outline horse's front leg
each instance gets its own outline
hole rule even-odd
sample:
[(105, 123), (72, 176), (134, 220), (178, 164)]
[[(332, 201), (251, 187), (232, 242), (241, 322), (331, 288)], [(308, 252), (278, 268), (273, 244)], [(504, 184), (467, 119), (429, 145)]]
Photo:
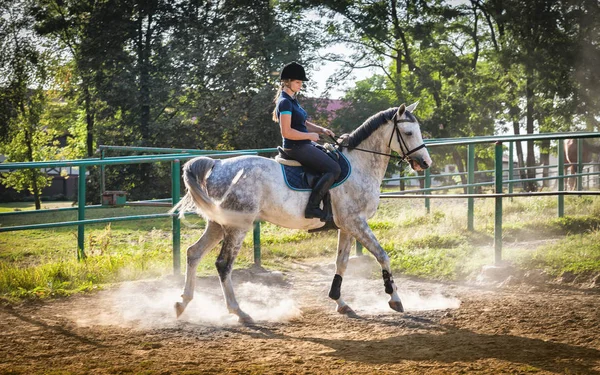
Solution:
[(229, 312), (238, 316), (239, 323), (252, 323), (253, 321), (250, 316), (240, 309), (239, 305), (235, 297), (231, 276), (233, 264), (238, 254), (247, 231), (248, 230), (229, 227), (224, 229), (225, 234), (222, 248), (216, 262), (216, 266), (219, 276), (227, 307)]
[(355, 315), (354, 311), (345, 303), (341, 297), (341, 287), (343, 276), (346, 270), (353, 238), (349, 233), (339, 229), (338, 234), (338, 240), (336, 264), (336, 271), (329, 294), (329, 297), (335, 301), (337, 305), (337, 310), (340, 314)]
[(178, 318), (184, 311), (188, 304), (193, 298), (195, 288), (197, 267), (203, 256), (214, 247), (217, 243), (223, 239), (223, 231), (221, 226), (217, 223), (212, 221), (208, 221), (205, 231), (199, 240), (187, 249), (187, 258), (186, 269), (185, 286), (182, 296), (182, 302), (177, 302), (175, 305), (176, 314)]
[(389, 257), (380, 245), (378, 241), (365, 220), (357, 217), (354, 222), (346, 228), (357, 240), (371, 252), (380, 264), (382, 271), (382, 275), (384, 283), (385, 292), (390, 295), (389, 306), (394, 310), (400, 312), (404, 311), (400, 298), (397, 292), (397, 287), (394, 282), (391, 270), (390, 261)]

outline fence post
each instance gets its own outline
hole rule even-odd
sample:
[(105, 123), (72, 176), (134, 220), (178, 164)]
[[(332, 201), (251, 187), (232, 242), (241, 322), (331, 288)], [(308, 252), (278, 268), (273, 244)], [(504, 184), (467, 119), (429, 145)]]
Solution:
[(558, 180), (557, 189), (559, 193), (557, 197), (558, 201), (557, 203), (558, 211), (558, 217), (564, 217), (564, 195), (560, 194), (560, 192), (564, 191), (564, 144), (563, 140), (559, 140), (558, 145), (558, 153), (557, 172)]
[[(468, 144), (468, 150), (467, 167), (468, 171), (467, 178), (467, 185), (468, 183), (467, 191), (469, 195), (474, 194), (474, 188), (473, 184), (475, 183), (474, 173), (475, 167), (475, 144)], [(474, 198), (470, 197), (468, 199), (468, 231), (474, 231)]]
[[(495, 264), (499, 265), (502, 259), (502, 197), (495, 197), (495, 228), (494, 233), (495, 255)], [(502, 186), (503, 170), (502, 159), (503, 153), (502, 142), (495, 142), (495, 194), (502, 194)]]
[(582, 161), (583, 155), (583, 138), (578, 138), (577, 141), (577, 172), (578, 176), (577, 177), (577, 188), (578, 192), (583, 190), (582, 182), (583, 176), (581, 175), (583, 171), (583, 159)]
[[(179, 275), (181, 270), (180, 243), (180, 232), (181, 226), (178, 213), (175, 213), (172, 218), (172, 233), (173, 255), (173, 271), (174, 275)], [(180, 180), (181, 176), (180, 171), (180, 160), (175, 160), (171, 163), (172, 171), (171, 175), (172, 177), (172, 205), (175, 206), (180, 200)]]
[[(425, 178), (424, 185), (425, 189), (429, 189), (431, 186), (431, 175), (430, 170), (429, 168), (425, 170)], [(425, 198), (425, 206), (427, 214), (431, 213), (430, 212), (430, 200), (429, 198)], [(429, 191), (425, 191), (424, 195), (428, 195), (432, 193)]]
[[(83, 166), (79, 166), (78, 183), (78, 220), (85, 220), (86, 193), (86, 167), (82, 165)], [(78, 224), (78, 236), (77, 238), (78, 242), (77, 259), (82, 260), (86, 258), (86, 255), (84, 250), (85, 238), (85, 224)]]
[[(509, 155), (508, 160), (509, 158), (508, 165), (508, 181), (512, 181), (514, 177), (514, 167), (513, 163), (514, 153), (514, 142), (512, 141), (510, 142), (509, 143)], [(513, 193), (513, 182), (509, 182), (508, 187), (508, 193), (511, 194)], [(513, 201), (513, 197), (511, 197), (510, 200)]]
[(363, 254), (363, 247), (361, 243), (357, 240), (355, 241), (356, 249), (356, 256), (362, 256)]
[[(103, 163), (100, 167), (100, 190), (101, 198), (102, 200), (102, 195), (105, 191), (105, 183), (106, 185), (105, 178), (105, 166)], [(103, 148), (102, 147), (101, 152), (100, 159), (103, 160), (105, 159), (105, 149)]]
[(255, 221), (254, 224), (253, 233), (253, 237), (254, 259), (254, 263), (257, 267), (261, 265), (261, 256), (260, 235), (260, 221)]

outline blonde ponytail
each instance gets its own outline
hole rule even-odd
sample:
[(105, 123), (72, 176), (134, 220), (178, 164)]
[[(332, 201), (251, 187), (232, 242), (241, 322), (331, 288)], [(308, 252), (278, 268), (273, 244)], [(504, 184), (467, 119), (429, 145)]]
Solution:
[(285, 86), (288, 86), (291, 81), (290, 79), (286, 79), (281, 81), (278, 89), (273, 101), (275, 103), (275, 107), (272, 113), (272, 120), (278, 124), (279, 120), (277, 116), (277, 103), (280, 96)]

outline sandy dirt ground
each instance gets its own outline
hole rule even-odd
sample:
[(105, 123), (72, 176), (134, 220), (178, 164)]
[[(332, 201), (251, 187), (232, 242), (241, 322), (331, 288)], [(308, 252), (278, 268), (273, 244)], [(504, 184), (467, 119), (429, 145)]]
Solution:
[(345, 276), (341, 294), (358, 315), (353, 317), (338, 314), (327, 295), (333, 272), (332, 266), (297, 263), (286, 273), (241, 270), (234, 273), (237, 297), (242, 308), (256, 319), (255, 325), (241, 325), (226, 312), (217, 277), (200, 278), (196, 296), (178, 321), (174, 317), (173, 304), (181, 293), (181, 280), (153, 280), (120, 284), (99, 292), (57, 300), (16, 305), (3, 304), (0, 308), (0, 374), (531, 374), (600, 374), (600, 295), (597, 291), (545, 285), (444, 284), (395, 278), (407, 313), (397, 313), (389, 309), (381, 280), (364, 272), (355, 272)]

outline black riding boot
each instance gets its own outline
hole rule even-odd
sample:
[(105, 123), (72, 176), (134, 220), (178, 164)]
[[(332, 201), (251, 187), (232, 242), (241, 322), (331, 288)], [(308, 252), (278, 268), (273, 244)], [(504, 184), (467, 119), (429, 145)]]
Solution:
[(332, 219), (331, 215), (327, 215), (320, 207), (321, 202), (333, 184), (335, 179), (332, 173), (324, 173), (320, 178), (314, 186), (310, 196), (308, 202), (305, 212), (305, 218), (318, 218), (324, 222), (333, 220)]

